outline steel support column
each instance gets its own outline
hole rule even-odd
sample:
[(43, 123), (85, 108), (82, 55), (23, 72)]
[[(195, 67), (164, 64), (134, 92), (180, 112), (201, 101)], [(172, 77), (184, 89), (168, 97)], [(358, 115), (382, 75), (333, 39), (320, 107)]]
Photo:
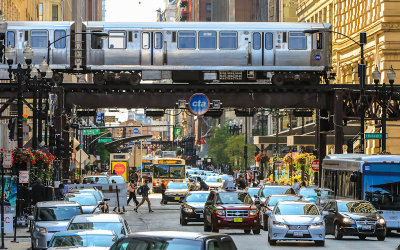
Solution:
[(342, 154), (343, 152), (344, 137), (343, 124), (343, 94), (340, 90), (335, 93), (334, 106), (334, 121), (335, 141), (335, 153), (338, 154)]
[(319, 147), (318, 151), (319, 167), (319, 181), (318, 179), (319, 186), (322, 186), (321, 182), (323, 169), (322, 166), (322, 162), (326, 155), (327, 135), (326, 133), (329, 129), (329, 122), (328, 111), (326, 110), (319, 110), (319, 118), (318, 116), (319, 122)]

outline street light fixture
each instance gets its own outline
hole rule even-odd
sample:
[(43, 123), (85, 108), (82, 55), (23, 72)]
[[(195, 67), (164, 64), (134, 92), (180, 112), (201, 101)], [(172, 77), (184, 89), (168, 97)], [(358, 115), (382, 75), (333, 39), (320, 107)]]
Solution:
[(374, 81), (374, 83), (377, 85), (379, 83), (381, 75), (379, 71), (378, 66), (376, 66), (374, 72), (373, 70), (372, 74)]
[(392, 65), (387, 73), (387, 76), (389, 80), (389, 82), (391, 85), (392, 86), (396, 77), (396, 75), (395, 70), (394, 72)]
[(31, 48), (29, 44), (28, 44), (23, 51), (23, 55), (25, 59), (25, 61), (28, 65), (32, 64), (32, 61), (34, 53), (32, 48)]
[(31, 78), (35, 78), (36, 77), (37, 78), (39, 74), (38, 70), (36, 69), (35, 65), (32, 65), (32, 69), (30, 73)]
[(7, 61), (8, 66), (13, 64), (14, 57), (15, 59), (16, 51), (14, 49), (14, 47), (13, 49), (10, 43), (4, 53), (4, 54)]
[(48, 63), (47, 65), (46, 61), (44, 57), (43, 59), (39, 66), (40, 73), (43, 78), (46, 74), (46, 72), (48, 68)]
[(48, 66), (46, 71), (45, 74), (46, 72), (46, 77), (47, 79), (51, 79), (53, 75), (53, 72), (49, 66)]

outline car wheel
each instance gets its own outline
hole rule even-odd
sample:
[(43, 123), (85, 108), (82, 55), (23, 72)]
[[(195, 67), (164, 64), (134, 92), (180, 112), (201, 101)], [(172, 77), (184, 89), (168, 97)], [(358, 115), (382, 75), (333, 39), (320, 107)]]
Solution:
[(377, 237), (378, 241), (384, 241), (385, 239), (385, 235), (378, 235)]
[(211, 231), (217, 233), (219, 232), (219, 229), (216, 228), (213, 222), (211, 222)]
[(244, 229), (244, 233), (246, 234), (250, 234), (251, 232), (251, 230), (249, 229)]
[(260, 228), (256, 229), (251, 230), (253, 231), (253, 234), (260, 234)]
[(180, 219), (180, 223), (182, 226), (186, 226), (187, 224), (187, 220), (185, 220), (182, 216), (181, 214)]
[(365, 240), (366, 239), (366, 235), (360, 235), (358, 236), (360, 240)]
[(343, 234), (341, 233), (339, 228), (339, 224), (335, 224), (335, 229), (334, 236), (336, 240), (341, 240), (343, 238)]
[(167, 201), (163, 201), (163, 204), (167, 205), (165, 204), (169, 203)]
[(322, 241), (317, 240), (319, 241), (315, 241), (315, 244), (318, 246), (324, 246), (325, 244), (325, 240), (320, 240)]
[(276, 240), (272, 240), (271, 241), (270, 236), (268, 233), (268, 241), (271, 246), (277, 245), (276, 244), (277, 241)]

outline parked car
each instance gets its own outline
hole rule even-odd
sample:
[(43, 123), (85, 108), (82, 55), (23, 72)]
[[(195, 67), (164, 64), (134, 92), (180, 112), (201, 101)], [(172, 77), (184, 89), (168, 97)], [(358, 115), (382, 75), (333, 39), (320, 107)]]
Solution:
[(259, 199), (258, 195), (260, 188), (261, 187), (248, 187), (244, 190), (247, 192), (248, 192), (254, 202), (257, 199)]
[(209, 250), (213, 249), (224, 250), (238, 250), (234, 242), (230, 236), (225, 234), (204, 234), (193, 232), (165, 231), (149, 231), (147, 232), (140, 232), (131, 234), (120, 239), (109, 249), (112, 250), (141, 249), (154, 249), (156, 245), (158, 249), (168, 249), (191, 250)]
[(265, 205), (261, 207), (260, 216), (261, 216), (260, 220), (261, 220), (263, 230), (267, 231), (268, 229), (268, 221), (269, 215), (273, 210), (276, 204), (280, 201), (295, 201), (300, 199), (300, 197), (296, 195), (290, 194), (280, 194), (276, 195), (270, 195), (265, 202)]
[(94, 229), (111, 230), (115, 232), (119, 237), (129, 234), (131, 230), (130, 229), (125, 219), (121, 216), (117, 214), (86, 214), (82, 215), (79, 215), (72, 218), (66, 230), (81, 230)]
[(183, 225), (187, 225), (188, 222), (203, 222), (204, 220), (204, 206), (206, 201), (209, 194), (209, 191), (190, 191), (185, 197), (182, 201), (182, 203), (180, 209), (180, 224)]
[(296, 194), (291, 186), (282, 186), (270, 185), (264, 184), (260, 189), (258, 195), (262, 206), (263, 205), (264, 205), (266, 200), (268, 197), (269, 196), (275, 194)]
[[(89, 184), (93, 183), (99, 184), (109, 184), (112, 182), (109, 180), (109, 176), (105, 175), (94, 175), (92, 176), (88, 176), (84, 177), (83, 181), (85, 181)], [(98, 179), (97, 183), (96, 182), (96, 178), (98, 178)]]
[(98, 203), (94, 194), (90, 193), (69, 193), (65, 195), (64, 200), (71, 201), (75, 201), (81, 204), (83, 213), (86, 214), (96, 213), (100, 212), (99, 205), (103, 205), (103, 203)]
[(64, 231), (55, 233), (52, 238), (49, 245), (50, 248), (47, 250), (66, 249), (76, 249), (77, 247), (81, 248), (100, 249), (108, 250), (118, 239), (117, 235), (114, 231), (108, 230), (71, 230), (69, 231)]
[(167, 184), (167, 188), (165, 192), (165, 197), (164, 204), (166, 204), (169, 202), (178, 202), (185, 197), (186, 193), (189, 191), (189, 187), (187, 183), (185, 182), (170, 182)]
[[(100, 209), (103, 213), (107, 213), (109, 212), (109, 208), (108, 201), (110, 200), (109, 198), (105, 198), (103, 193), (101, 190), (93, 189), (78, 189), (77, 192), (82, 193), (91, 193), (95, 196)], [(101, 204), (102, 203), (104, 204)]]
[(207, 199), (204, 209), (204, 231), (207, 232), (211, 231), (214, 232), (219, 232), (219, 229), (243, 229), (246, 234), (250, 233), (252, 229), (254, 234), (260, 234), (260, 229), (259, 212), (256, 206), (257, 203), (253, 202), (250, 196), (247, 192), (239, 190), (229, 191), (221, 190), (217, 191), (212, 189)]
[(378, 240), (383, 241), (385, 240), (386, 232), (386, 223), (384, 219), (375, 208), (372, 204), (367, 201), (359, 200), (330, 200), (323, 210), (326, 227), (326, 234), (330, 234), (334, 235), (336, 239), (340, 240), (345, 236), (357, 236), (363, 240), (367, 237), (377, 237)]
[(33, 210), (33, 216), (29, 216), (28, 219), (31, 220), (32, 226), (30, 231), (31, 237), (31, 243), (32, 249), (47, 249), (50, 241), (54, 233), (60, 231), (64, 231), (67, 227), (70, 219), (76, 215), (82, 214), (82, 209), (81, 205), (77, 202), (69, 201), (49, 201), (45, 202), (38, 202), (35, 206)]
[(218, 176), (214, 176), (208, 175), (205, 180), (205, 182), (209, 187), (211, 189), (221, 189), (223, 185), (223, 183), (222, 178)]
[(324, 246), (325, 242), (325, 225), (323, 217), (315, 203), (306, 201), (283, 201), (277, 203), (273, 211), (269, 214), (268, 231), (268, 241), (270, 245), (275, 245), (278, 240), (292, 240), (315, 241), (316, 245)]
[(309, 187), (304, 187), (299, 190), (299, 194), (298, 194), (301, 198), (302, 200), (306, 201), (317, 202), (318, 194), (318, 190), (317, 188)]

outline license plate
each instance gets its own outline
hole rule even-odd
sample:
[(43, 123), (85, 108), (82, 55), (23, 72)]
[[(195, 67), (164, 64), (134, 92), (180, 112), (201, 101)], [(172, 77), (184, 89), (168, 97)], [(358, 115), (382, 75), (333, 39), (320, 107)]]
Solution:
[(205, 215), (201, 214), (199, 215), (200, 219), (203, 219), (205, 217), (203, 216)]
[(294, 231), (293, 234), (294, 237), (303, 237), (303, 232), (299, 231)]
[(181, 197), (174, 197), (174, 200), (178, 200), (179, 202), (180, 198)]
[(243, 222), (243, 218), (234, 218), (234, 222)]
[(371, 230), (372, 228), (372, 226), (370, 225), (364, 225), (366, 226), (362, 226), (362, 230)]

